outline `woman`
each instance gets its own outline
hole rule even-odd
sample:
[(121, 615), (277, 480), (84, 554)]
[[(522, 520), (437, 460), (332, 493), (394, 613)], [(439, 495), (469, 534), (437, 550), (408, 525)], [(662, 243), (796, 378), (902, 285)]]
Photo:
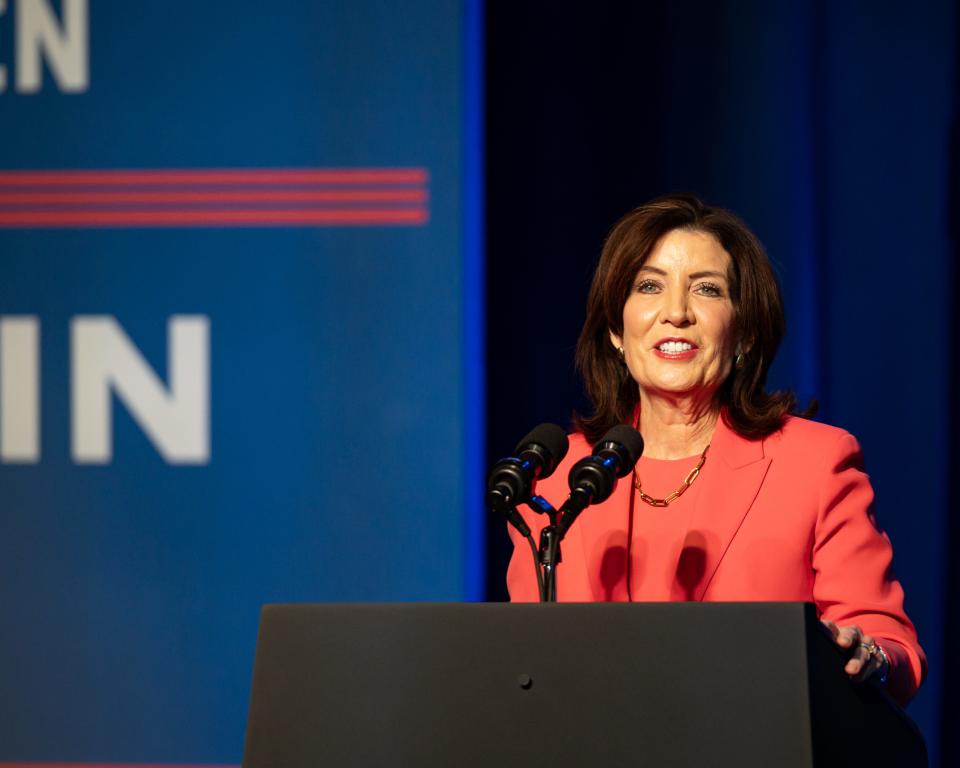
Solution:
[[(853, 652), (845, 670), (857, 681), (876, 676), (902, 705), (914, 695), (925, 674), (926, 660), (903, 606), (903, 591), (891, 571), (892, 548), (871, 514), (873, 495), (856, 439), (842, 430), (791, 415), (796, 403), (791, 393), (766, 393), (763, 385), (785, 327), (779, 287), (763, 249), (751, 232), (733, 215), (684, 195), (661, 198), (628, 214), (615, 225), (607, 239), (592, 284), (576, 358), (595, 411), (587, 418), (579, 417), (566, 460), (550, 478), (538, 484), (537, 493), (557, 502), (567, 496), (566, 473), (612, 425), (634, 423), (643, 435), (646, 447), (632, 477), (621, 480), (611, 498), (580, 516), (565, 538), (557, 588), (560, 601), (812, 601), (839, 645)], [(511, 529), (516, 549), (508, 571), (508, 588), (514, 601), (536, 601), (538, 590), (527, 544)], [(535, 536), (547, 520), (524, 512)]]

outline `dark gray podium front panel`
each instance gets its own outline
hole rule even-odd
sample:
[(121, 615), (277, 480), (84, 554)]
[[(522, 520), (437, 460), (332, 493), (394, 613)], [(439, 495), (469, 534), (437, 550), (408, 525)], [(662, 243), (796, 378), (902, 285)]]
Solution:
[(673, 603), (669, 604), (353, 604), (266, 606), (262, 613), (244, 758), (244, 768), (495, 766), (715, 766), (803, 768), (864, 762), (871, 765), (926, 765), (923, 743), (908, 718), (872, 685), (853, 685), (842, 672), (843, 658), (822, 630), (811, 605), (782, 603)]

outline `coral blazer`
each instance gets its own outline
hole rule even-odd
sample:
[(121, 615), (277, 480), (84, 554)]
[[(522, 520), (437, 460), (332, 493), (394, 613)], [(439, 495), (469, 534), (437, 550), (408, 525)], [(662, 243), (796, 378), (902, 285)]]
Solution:
[[(903, 590), (891, 570), (892, 551), (889, 539), (878, 527), (872, 511), (873, 493), (857, 441), (844, 430), (791, 416), (781, 430), (761, 440), (744, 439), (719, 419), (706, 462), (696, 482), (700, 486), (688, 524), (678, 531), (676, 579), (657, 599), (705, 601), (807, 601), (815, 604), (821, 617), (842, 625), (856, 625), (883, 645), (891, 661), (888, 691), (903, 705), (913, 696), (926, 674), (926, 658), (918, 643), (915, 628), (903, 610)], [(642, 566), (629, 544), (628, 533), (635, 502), (643, 507), (628, 476), (620, 481), (608, 501), (585, 510), (570, 529), (562, 545), (563, 560), (557, 570), (557, 600), (568, 602), (627, 601), (628, 569)], [(506, 575), (512, 601), (537, 601), (538, 591), (528, 543), (511, 527), (515, 549)], [(536, 491), (558, 507), (568, 494), (567, 475), (573, 463), (592, 452), (583, 435), (574, 433), (567, 457), (552, 476), (538, 483)], [(547, 519), (525, 508), (521, 511), (537, 538)]]

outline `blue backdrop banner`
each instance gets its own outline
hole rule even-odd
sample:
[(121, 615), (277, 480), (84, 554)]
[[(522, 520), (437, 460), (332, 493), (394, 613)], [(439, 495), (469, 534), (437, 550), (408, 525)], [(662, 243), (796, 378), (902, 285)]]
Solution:
[(260, 604), (281, 601), (475, 599), (482, 547), (469, 514), (477, 417), (464, 393), (475, 390), (477, 342), (476, 251), (464, 246), (465, 211), (476, 197), (464, 164), (477, 162), (463, 129), (472, 109), (465, 77), (470, 36), (461, 2), (163, 2), (10, 0), (0, 3), (0, 451), (0, 602), (5, 630), (0, 638), (0, 761), (226, 763), (239, 762)]

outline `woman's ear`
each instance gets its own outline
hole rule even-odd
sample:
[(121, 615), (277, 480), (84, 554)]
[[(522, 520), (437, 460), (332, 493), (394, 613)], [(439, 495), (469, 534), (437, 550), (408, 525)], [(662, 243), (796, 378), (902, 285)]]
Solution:
[(734, 351), (734, 368), (737, 370), (741, 370), (745, 367), (747, 357), (753, 345), (751, 342), (738, 341)]
[(612, 346), (617, 350), (622, 350), (623, 345), (622, 342), (622, 337), (618, 336), (612, 329), (609, 331), (609, 335)]

